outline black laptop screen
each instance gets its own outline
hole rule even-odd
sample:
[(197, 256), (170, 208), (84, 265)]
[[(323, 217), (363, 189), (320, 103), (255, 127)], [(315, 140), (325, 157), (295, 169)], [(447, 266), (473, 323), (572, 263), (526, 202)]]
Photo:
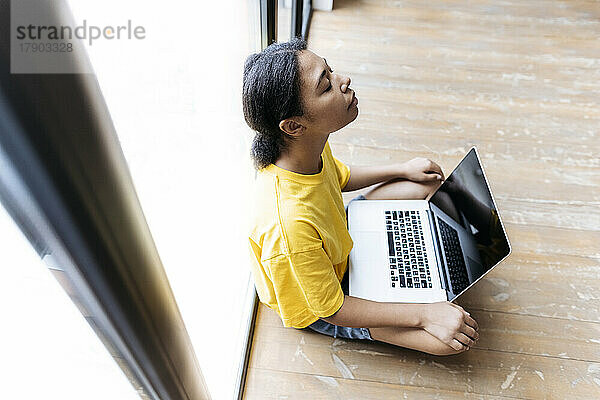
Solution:
[(470, 283), (477, 279), (509, 254), (509, 245), (491, 194), (485, 179), (482, 168), (474, 148), (473, 147), (430, 199), (430, 203), (434, 204), (468, 232), (473, 235), (479, 255), (479, 261), (465, 255), (465, 263), (470, 266), (471, 271), (479, 271), (473, 278)]

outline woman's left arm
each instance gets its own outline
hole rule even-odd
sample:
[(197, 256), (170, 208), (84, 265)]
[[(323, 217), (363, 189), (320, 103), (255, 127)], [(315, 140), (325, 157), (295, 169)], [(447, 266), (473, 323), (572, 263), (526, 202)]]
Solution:
[(400, 163), (378, 166), (349, 166), (350, 170), (350, 177), (347, 183), (341, 191), (346, 192), (361, 189), (375, 184), (398, 178), (420, 182), (424, 181), (441, 180), (445, 179), (443, 173), (439, 165), (429, 159), (418, 157), (404, 163)]

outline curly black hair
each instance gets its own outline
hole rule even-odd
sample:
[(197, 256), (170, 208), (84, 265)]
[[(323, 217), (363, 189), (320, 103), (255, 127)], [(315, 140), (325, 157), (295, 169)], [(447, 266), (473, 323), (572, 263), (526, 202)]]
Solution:
[(288, 42), (274, 43), (265, 48), (261, 52), (249, 55), (244, 63), (243, 86), (243, 110), (246, 123), (256, 132), (251, 148), (251, 155), (256, 169), (261, 169), (275, 162), (286, 145), (285, 133), (279, 127), (280, 121), (286, 118), (303, 115), (303, 111), (300, 98), (300, 86), (298, 52), (307, 48), (307, 42), (299, 38), (294, 38)]

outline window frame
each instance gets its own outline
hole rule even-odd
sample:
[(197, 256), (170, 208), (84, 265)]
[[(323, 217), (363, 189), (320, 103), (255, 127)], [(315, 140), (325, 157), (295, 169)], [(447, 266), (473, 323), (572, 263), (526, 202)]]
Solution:
[[(144, 216), (106, 104), (94, 74), (13, 74), (10, 70), (10, 1), (2, 0), (0, 4), (0, 61), (0, 164), (0, 199), (7, 211), (76, 305), (140, 394), (153, 399), (211, 399), (191, 343)], [(58, 25), (68, 22), (47, 3), (39, 3)]]

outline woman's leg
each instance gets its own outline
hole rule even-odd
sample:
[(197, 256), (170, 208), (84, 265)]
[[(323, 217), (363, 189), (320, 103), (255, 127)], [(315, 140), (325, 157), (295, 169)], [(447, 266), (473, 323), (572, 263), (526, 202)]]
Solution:
[[(398, 346), (409, 348), (431, 354), (438, 355), (449, 355), (461, 353), (466, 350), (455, 350), (439, 340), (423, 329), (417, 328), (405, 328), (384, 327), (380, 328), (368, 328), (373, 339)], [(415, 182), (403, 179), (394, 179), (381, 184), (372, 189), (364, 195), (367, 200), (388, 200), (411, 199), (421, 200), (426, 199), (442, 184), (438, 181), (422, 182)]]
[(468, 349), (465, 347), (461, 350), (456, 350), (442, 342), (425, 330), (418, 328), (405, 328), (381, 327), (379, 328), (369, 328), (372, 339), (402, 347), (408, 348), (439, 356), (458, 354)]
[(367, 200), (389, 200), (412, 199), (421, 200), (425, 199), (437, 189), (442, 183), (438, 181), (422, 182), (416, 182), (399, 178), (397, 178), (383, 183), (373, 188), (364, 195)]

